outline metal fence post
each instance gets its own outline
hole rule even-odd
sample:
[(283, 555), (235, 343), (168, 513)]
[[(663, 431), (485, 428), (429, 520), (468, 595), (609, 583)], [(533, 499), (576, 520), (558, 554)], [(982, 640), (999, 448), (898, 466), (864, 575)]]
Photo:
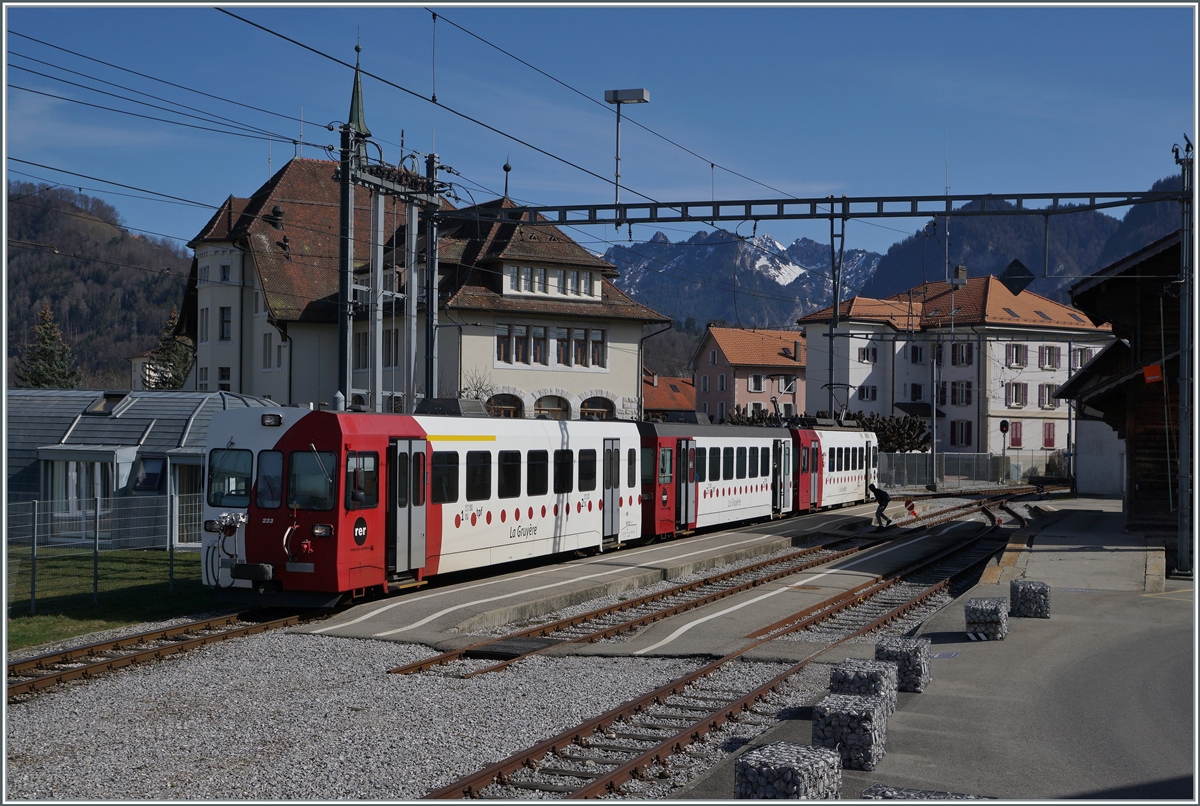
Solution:
[(94, 499), (95, 506), (94, 517), (94, 557), (93, 580), (93, 604), (98, 605), (99, 558), (100, 546), (100, 497)]
[(176, 530), (178, 522), (178, 518), (175, 509), (176, 498), (174, 494), (168, 494), (167, 505), (167, 531), (169, 562), (168, 575), (168, 589), (169, 593), (173, 593), (173, 575), (176, 535)]
[(36, 615), (36, 588), (37, 566), (37, 550), (38, 500), (32, 501), (32, 535), (31, 539), (30, 588), (30, 615)]

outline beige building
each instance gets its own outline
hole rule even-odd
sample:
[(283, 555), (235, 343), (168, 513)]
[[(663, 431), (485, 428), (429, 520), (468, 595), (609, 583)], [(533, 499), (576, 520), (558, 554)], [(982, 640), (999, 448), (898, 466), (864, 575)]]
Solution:
[(696, 408), (716, 423), (726, 421), (736, 405), (751, 414), (758, 411), (774, 414), (772, 398), (776, 399), (783, 417), (802, 415), (805, 396), (805, 338), (797, 331), (730, 328), (710, 325), (690, 364), (694, 372)]
[[(670, 320), (637, 303), (613, 286), (616, 268), (588, 252), (555, 227), (505, 219), (496, 212), (513, 206), (507, 197), (459, 212), (482, 211), (487, 216), (444, 221), (439, 233), (438, 397), (481, 398), (495, 416), (578, 418), (582, 416), (634, 418), (638, 415), (641, 327)], [(196, 339), (197, 357), (187, 388), (255, 395), (286, 404), (329, 406), (338, 388), (337, 274), (339, 189), (333, 161), (294, 158), (249, 198), (230, 197), (190, 244), (195, 254), (179, 331)], [(407, 331), (402, 303), (383, 302), (381, 353), (384, 410), (402, 410)], [(392, 216), (389, 202), (382, 276), (385, 289), (403, 290), (403, 215)], [(354, 323), (352, 345), (353, 388), (366, 388), (374, 356), (365, 307)], [(370, 232), (370, 197), (366, 190), (356, 191), (355, 233)], [(370, 271), (365, 239), (356, 239), (356, 274)], [(424, 303), (416, 325), (418, 366), (424, 368)], [(427, 394), (418, 384), (417, 398)]]

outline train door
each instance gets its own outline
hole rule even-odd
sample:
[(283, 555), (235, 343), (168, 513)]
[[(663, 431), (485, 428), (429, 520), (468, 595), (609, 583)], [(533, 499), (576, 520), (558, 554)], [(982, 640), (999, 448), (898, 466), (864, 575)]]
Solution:
[(615, 439), (605, 439), (603, 457), (603, 494), (602, 502), (603, 524), (603, 539), (617, 538), (620, 530), (620, 508), (619, 504), (621, 459), (620, 441)]
[(696, 522), (696, 513), (697, 509), (695, 475), (694, 469), (696, 444), (694, 440), (677, 440), (678, 460), (677, 482), (678, 486), (677, 499), (677, 524), (685, 528), (689, 527)]
[(863, 487), (862, 491), (864, 500), (870, 501), (872, 497), (868, 487), (872, 483), (871, 474), (871, 466), (872, 446), (869, 439), (865, 444), (862, 462), (863, 474)]
[(820, 480), (821, 472), (822, 452), (818, 441), (813, 441), (809, 446), (810, 458), (809, 464), (810, 470), (810, 500), (812, 508), (816, 508), (820, 501)]
[(387, 567), (389, 571), (402, 572), (423, 568), (426, 563), (426, 516), (425, 485), (426, 440), (395, 438), (389, 441), (388, 469)]
[(774, 440), (772, 459), (772, 505), (774, 513), (782, 513), (791, 511), (793, 502), (792, 493), (792, 471), (791, 440)]

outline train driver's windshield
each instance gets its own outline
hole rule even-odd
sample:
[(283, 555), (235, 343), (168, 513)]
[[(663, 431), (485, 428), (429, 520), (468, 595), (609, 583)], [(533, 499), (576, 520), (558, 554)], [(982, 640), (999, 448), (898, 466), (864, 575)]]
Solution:
[(243, 508), (249, 506), (252, 468), (252, 454), (250, 450), (214, 449), (210, 452), (209, 465), (208, 504), (214, 507), (238, 507)]
[(334, 476), (338, 465), (334, 454), (330, 452), (309, 451), (294, 451), (289, 458), (289, 479), (287, 491), (287, 508), (326, 511), (334, 509), (336, 501), (336, 494)]

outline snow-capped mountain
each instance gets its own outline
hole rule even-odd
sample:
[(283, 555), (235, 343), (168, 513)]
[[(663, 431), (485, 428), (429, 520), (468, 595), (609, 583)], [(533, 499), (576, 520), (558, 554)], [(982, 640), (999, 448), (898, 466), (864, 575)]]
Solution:
[[(700, 232), (685, 241), (673, 243), (660, 231), (647, 242), (613, 246), (602, 256), (622, 271), (616, 285), (638, 301), (683, 323), (689, 319), (700, 326), (709, 321), (723, 320), (731, 324), (761, 327), (785, 327), (793, 325), (798, 317), (832, 303), (832, 286), (829, 277), (831, 262), (830, 247), (802, 237), (786, 247), (768, 234), (744, 240), (725, 231)], [(843, 254), (843, 300), (857, 292), (873, 275), (881, 256), (861, 250), (849, 250)]]

